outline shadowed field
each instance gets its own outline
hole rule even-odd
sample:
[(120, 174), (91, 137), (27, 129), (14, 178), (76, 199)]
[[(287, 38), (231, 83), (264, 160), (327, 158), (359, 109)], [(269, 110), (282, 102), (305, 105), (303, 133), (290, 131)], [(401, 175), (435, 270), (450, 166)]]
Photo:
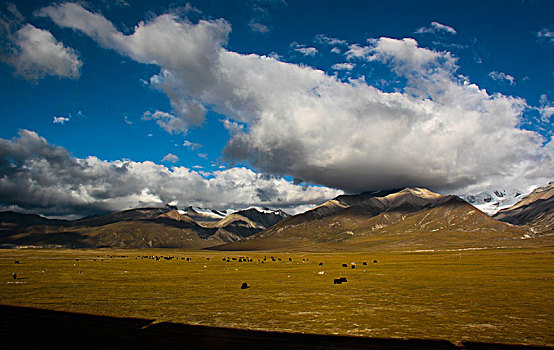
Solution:
[[(529, 248), (431, 252), (344, 253), (222, 252), (205, 251), (187, 252), (173, 250), (0, 250), (0, 299), (2, 304), (122, 317), (133, 317), (191, 324), (249, 329), (394, 338), (444, 339), (455, 342), (470, 341), (548, 345), (554, 344), (554, 257), (552, 248)], [(348, 282), (338, 285), (333, 284), (333, 279), (346, 276)], [(176, 257), (170, 260), (140, 258), (146, 256)], [(239, 257), (249, 257), (253, 262), (238, 262)], [(247, 282), (251, 288), (240, 290), (242, 282)], [(238, 260), (223, 261), (227, 257)]]

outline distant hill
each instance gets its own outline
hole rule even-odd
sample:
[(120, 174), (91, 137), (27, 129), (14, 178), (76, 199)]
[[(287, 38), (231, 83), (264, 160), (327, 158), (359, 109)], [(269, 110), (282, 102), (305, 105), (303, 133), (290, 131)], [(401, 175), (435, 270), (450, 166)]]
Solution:
[(71, 226), (86, 226), (95, 227), (125, 221), (136, 221), (153, 219), (170, 211), (172, 209), (166, 208), (139, 208), (135, 209), (131, 209), (112, 213), (105, 215), (92, 218), (86, 218), (73, 221)]
[(197, 249), (236, 241), (261, 231), (278, 222), (287, 215), (281, 211), (263, 210), (252, 208), (230, 214), (216, 211), (208, 211), (190, 207), (186, 211), (168, 208), (139, 208), (116, 212), (101, 216), (81, 219), (73, 221), (51, 220), (35, 215), (10, 212), (0, 213), (0, 247), (37, 246), (76, 248), (91, 247), (110, 247), (133, 248), (166, 247)]
[(71, 221), (63, 220), (48, 219), (39, 215), (31, 214), (24, 214), (11, 211), (7, 211), (3, 212), (0, 212), (0, 222), (4, 225), (18, 226), (22, 227), (34, 225), (60, 225), (69, 224)]
[(525, 225), (531, 227), (536, 233), (554, 233), (554, 181), (536, 189), (530, 194), (522, 199), (513, 206), (499, 211), (493, 218), (516, 225)]
[(459, 247), (486, 246), (505, 240), (511, 241), (518, 240), (528, 233), (527, 229), (518, 227), (495, 220), (456, 196), (443, 196), (422, 188), (408, 188), (392, 193), (365, 193), (358, 195), (346, 195), (340, 196), (304, 213), (289, 217), (268, 229), (237, 242), (224, 245), (216, 248), (221, 250), (280, 249), (361, 249), (381, 247), (388, 249), (406, 249), (407, 247), (429, 249), (443, 247)]

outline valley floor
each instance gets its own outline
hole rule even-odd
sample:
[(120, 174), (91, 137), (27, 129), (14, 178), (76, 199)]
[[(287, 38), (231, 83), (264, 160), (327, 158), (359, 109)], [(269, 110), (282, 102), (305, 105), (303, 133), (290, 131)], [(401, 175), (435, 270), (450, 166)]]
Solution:
[[(60, 250), (32, 249), (0, 250), (0, 304), (120, 317), (133, 317), (165, 322), (247, 329), (392, 338), (443, 339), (456, 343), (467, 341), (545, 345), (554, 345), (554, 247), (423, 252), (361, 252), (319, 253), (186, 251), (166, 249), (148, 250)], [(334, 278), (346, 277), (347, 283), (333, 284)], [(239, 262), (240, 257), (248, 257), (252, 262)], [(239, 288), (244, 281), (249, 285), (248, 289)]]

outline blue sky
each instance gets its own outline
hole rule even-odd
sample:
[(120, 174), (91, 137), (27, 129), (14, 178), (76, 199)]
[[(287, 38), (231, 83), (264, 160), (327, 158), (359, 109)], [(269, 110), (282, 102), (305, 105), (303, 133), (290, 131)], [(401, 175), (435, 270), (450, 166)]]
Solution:
[[(340, 193), (421, 185), (443, 193), (470, 193), (497, 187), (529, 188), (553, 178), (552, 123), (554, 88), (554, 3), (550, 1), (319, 1), (265, 0), (233, 1), (201, 0), (197, 1), (121, 1), (69, 2), (31, 1), (3, 2), (1, 8), (0, 102), (3, 182), (0, 186), (0, 197), (3, 207), (59, 215), (66, 215), (157, 203), (236, 207), (251, 204), (277, 206), (297, 212)], [(109, 183), (114, 170), (129, 161), (139, 169), (130, 180), (141, 184), (120, 193)], [(190, 184), (176, 173), (186, 170), (199, 190), (178, 188)], [(65, 163), (40, 148), (55, 152), (67, 151)], [(153, 176), (144, 163), (152, 162), (158, 167)], [(37, 200), (37, 191), (53, 192)], [(81, 173), (67, 171), (78, 163)], [(74, 198), (61, 199), (68, 190)], [(86, 162), (92, 156), (100, 163)], [(53, 174), (50, 180), (38, 174)], [(166, 185), (173, 180), (181, 185)]]

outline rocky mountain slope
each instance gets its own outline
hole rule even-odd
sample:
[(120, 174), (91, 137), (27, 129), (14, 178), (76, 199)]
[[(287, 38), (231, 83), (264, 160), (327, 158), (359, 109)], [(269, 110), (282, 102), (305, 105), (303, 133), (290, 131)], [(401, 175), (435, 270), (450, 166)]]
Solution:
[(516, 225), (525, 225), (530, 227), (535, 233), (554, 233), (554, 181), (536, 189), (530, 194), (522, 199), (513, 206), (498, 212), (493, 218)]
[[(320, 249), (317, 247), (333, 247), (337, 249), (351, 248), (362, 249), (378, 244), (382, 246), (403, 248), (412, 244), (430, 249), (435, 247), (456, 246), (463, 247), (474, 246), (473, 242), (479, 242), (478, 245), (491, 244), (499, 240), (517, 240), (527, 234), (528, 230), (495, 220), (456, 196), (445, 196), (420, 188), (408, 188), (394, 193), (366, 193), (351, 196), (343, 195), (327, 202), (305, 213), (287, 218), (268, 229), (237, 242), (224, 245), (218, 249), (246, 250), (251, 249)], [(420, 243), (412, 242), (416, 235)]]

